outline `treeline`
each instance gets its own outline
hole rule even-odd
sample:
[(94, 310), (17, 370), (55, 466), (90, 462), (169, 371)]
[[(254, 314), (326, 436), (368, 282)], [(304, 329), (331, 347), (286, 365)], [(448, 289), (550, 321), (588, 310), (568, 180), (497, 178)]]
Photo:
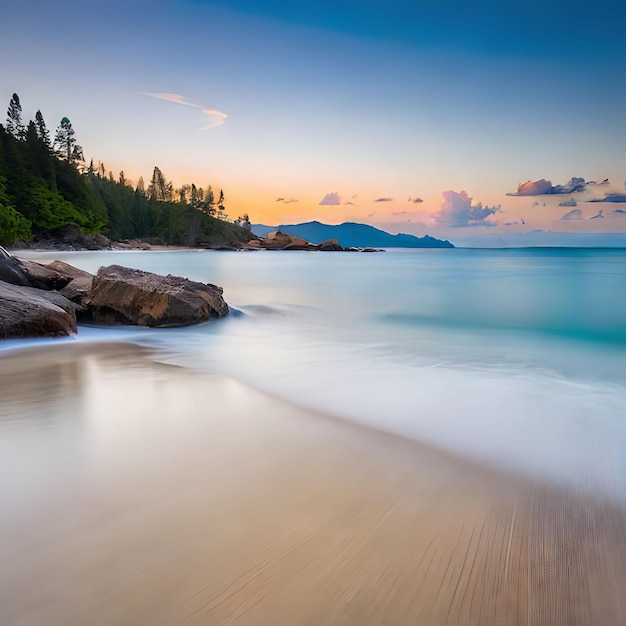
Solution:
[(191, 183), (176, 190), (156, 166), (147, 186), (141, 177), (135, 185), (121, 172), (116, 176), (101, 163), (94, 167), (93, 160), (86, 167), (82, 148), (77, 142), (71, 122), (66, 116), (60, 122), (52, 139), (40, 110), (26, 125), (22, 120), (22, 108), (18, 95), (13, 93), (7, 112), (6, 126), (0, 125), (0, 243), (11, 245), (19, 241), (28, 242), (34, 237), (47, 238), (70, 226), (88, 234), (102, 233), (113, 240), (159, 238), (165, 243), (179, 245), (196, 245), (202, 243), (229, 243), (248, 240), (250, 226), (248, 216), (244, 215), (234, 224), (227, 222), (224, 193), (220, 190), (217, 199), (211, 185), (204, 189)]

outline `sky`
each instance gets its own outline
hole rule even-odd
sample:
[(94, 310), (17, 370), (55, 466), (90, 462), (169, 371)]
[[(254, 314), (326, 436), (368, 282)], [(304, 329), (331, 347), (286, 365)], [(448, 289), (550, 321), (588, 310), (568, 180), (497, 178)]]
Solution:
[(252, 222), (276, 225), (314, 220), (330, 223), (358, 221), (396, 232), (445, 237), (453, 242), (498, 240), (541, 233), (626, 233), (626, 39), (623, 35), (626, 6), (615, 1), (509, 2), (450, 0), (265, 0), (187, 0), (92, 3), (63, 0), (53, 3), (24, 0), (3, 8), (0, 23), (0, 99), (8, 104), (13, 91), (19, 94), (26, 120), (39, 109), (52, 130), (63, 116), (70, 118), (86, 157), (136, 182), (141, 175), (148, 182), (155, 164), (177, 186), (187, 183), (224, 190), (227, 212), (233, 219), (247, 212)]

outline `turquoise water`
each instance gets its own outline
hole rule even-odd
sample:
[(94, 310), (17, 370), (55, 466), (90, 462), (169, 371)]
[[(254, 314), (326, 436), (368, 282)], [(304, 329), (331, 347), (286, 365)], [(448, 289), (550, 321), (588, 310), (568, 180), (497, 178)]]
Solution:
[[(425, 441), (482, 462), (626, 501), (626, 249), (455, 250), (397, 250), (374, 254), (283, 252), (118, 252), (28, 253), (31, 258), (59, 258), (94, 273), (101, 265), (115, 263), (161, 273), (170, 273), (221, 285), (234, 314), (217, 322), (181, 329), (154, 329), (81, 327), (78, 340), (128, 340), (159, 348), (162, 360), (194, 368), (223, 373), (294, 402), (383, 430)], [(5, 347), (38, 343), (6, 342)]]

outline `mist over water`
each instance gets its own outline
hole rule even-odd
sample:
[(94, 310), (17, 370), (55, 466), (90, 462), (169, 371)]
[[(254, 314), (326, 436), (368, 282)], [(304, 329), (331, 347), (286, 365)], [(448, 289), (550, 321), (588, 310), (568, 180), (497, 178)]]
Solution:
[[(28, 253), (32, 258), (58, 258), (95, 273), (100, 266), (114, 263), (165, 274), (169, 273), (221, 285), (234, 314), (224, 320), (182, 329), (80, 328), (78, 340), (126, 340), (158, 348), (161, 360), (195, 369), (222, 373), (296, 403), (386, 431), (425, 441), (472, 459), (626, 501), (626, 251), (592, 249), (460, 250), (389, 251), (375, 254), (284, 252), (134, 252)], [(7, 342), (4, 347), (39, 344), (39, 341)]]

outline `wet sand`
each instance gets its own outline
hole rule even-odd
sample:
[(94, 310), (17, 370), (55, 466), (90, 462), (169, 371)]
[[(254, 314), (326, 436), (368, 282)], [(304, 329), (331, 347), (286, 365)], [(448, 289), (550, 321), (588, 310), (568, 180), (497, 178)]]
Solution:
[(0, 357), (0, 625), (169, 625), (176, 624), (319, 625), (323, 624), (514, 625), (620, 625), (626, 623), (626, 513), (612, 504), (482, 468), (430, 447), (305, 411), (230, 380), (154, 363), (140, 350), (126, 345), (68, 344)]

